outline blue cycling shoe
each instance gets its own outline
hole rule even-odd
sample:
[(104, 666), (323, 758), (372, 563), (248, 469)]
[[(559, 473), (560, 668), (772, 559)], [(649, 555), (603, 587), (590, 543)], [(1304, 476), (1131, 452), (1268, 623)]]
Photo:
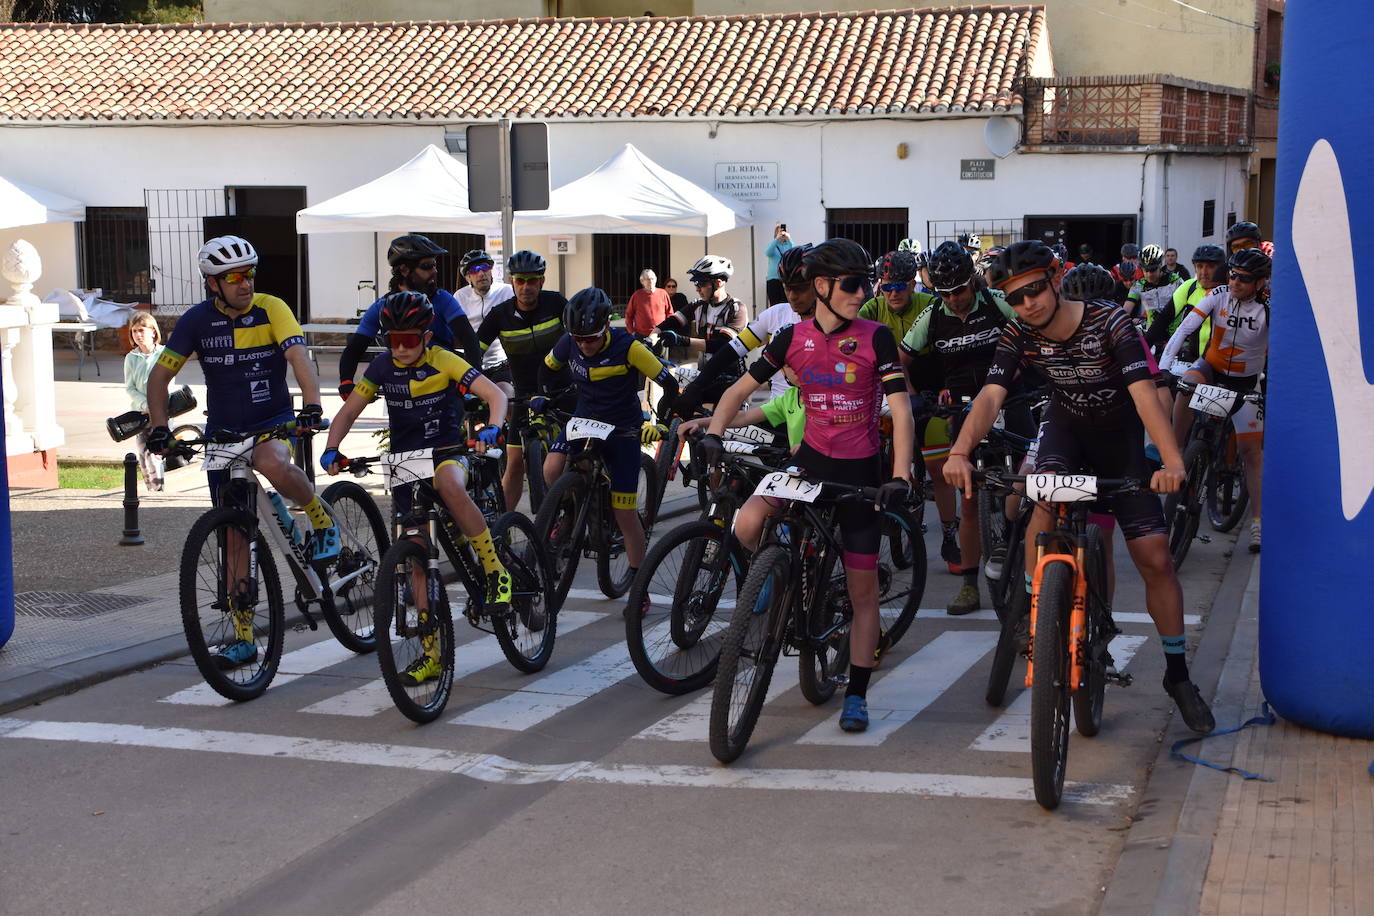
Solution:
[(865, 697), (851, 695), (845, 697), (842, 713), (839, 722), (841, 729), (848, 732), (861, 732), (867, 730), (869, 723), (869, 714)]
[(314, 529), (312, 534), (313, 544), (312, 560), (317, 561), (325, 561), (337, 557), (340, 552), (340, 539), (337, 527), (332, 525), (326, 528)]
[(257, 649), (254, 643), (246, 640), (239, 640), (224, 647), (214, 658), (216, 667), (220, 670), (225, 671), (234, 669), (255, 660), (257, 656)]

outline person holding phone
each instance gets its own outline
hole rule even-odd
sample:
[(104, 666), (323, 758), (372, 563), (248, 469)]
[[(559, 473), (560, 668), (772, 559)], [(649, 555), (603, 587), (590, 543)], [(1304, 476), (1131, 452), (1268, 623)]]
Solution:
[(775, 226), (772, 240), (766, 249), (768, 264), (766, 286), (766, 298), (770, 306), (787, 301), (784, 284), (779, 270), (782, 255), (794, 246), (785, 222), (779, 222)]

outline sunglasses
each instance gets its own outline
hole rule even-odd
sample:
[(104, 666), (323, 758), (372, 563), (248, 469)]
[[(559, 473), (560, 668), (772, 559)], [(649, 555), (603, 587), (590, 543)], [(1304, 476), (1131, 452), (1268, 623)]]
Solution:
[(387, 335), (388, 344), (392, 348), (413, 349), (422, 345), (424, 332), (418, 331), (390, 331)]
[(909, 288), (911, 284), (906, 282), (894, 282), (881, 285), (881, 290), (885, 292), (902, 292)]
[(256, 274), (256, 268), (252, 268), (242, 271), (233, 271), (222, 274), (219, 278), (223, 282), (233, 285), (237, 285), (254, 279)]
[(851, 294), (863, 291), (871, 295), (872, 286), (869, 278), (861, 275), (852, 275), (850, 276), (830, 278), (836, 281), (839, 288), (843, 291)]
[(432, 260), (420, 262), (415, 265), (415, 269), (427, 271), (432, 271), (437, 269), (437, 262)]
[(1229, 279), (1245, 283), (1256, 283), (1258, 278), (1254, 275), (1247, 274), (1232, 270), (1229, 274)]
[(570, 335), (576, 342), (587, 343), (598, 341), (604, 336), (606, 330), (603, 330), (593, 334), (585, 335), (580, 335), (574, 334)]
[(480, 265), (469, 268), (467, 272), (468, 274), (472, 274), (484, 272), (489, 272), (493, 269), (491, 265)]
[(1022, 305), (1026, 298), (1038, 295), (1046, 290), (1051, 283), (1048, 279), (1038, 281), (1027, 284), (1005, 294), (1005, 300), (1013, 307)]
[(531, 283), (541, 281), (545, 278), (543, 274), (512, 274), (512, 280), (524, 283)]
[(694, 287), (699, 289), (704, 288), (711, 288), (714, 281), (708, 280), (697, 282), (692, 283)]
[(1261, 248), (1261, 242), (1250, 239), (1242, 239), (1231, 242), (1230, 249), (1233, 252), (1254, 248), (1255, 249)]
[(955, 287), (941, 289), (937, 287), (936, 291), (940, 296), (945, 297), (960, 295), (969, 287), (968, 282)]

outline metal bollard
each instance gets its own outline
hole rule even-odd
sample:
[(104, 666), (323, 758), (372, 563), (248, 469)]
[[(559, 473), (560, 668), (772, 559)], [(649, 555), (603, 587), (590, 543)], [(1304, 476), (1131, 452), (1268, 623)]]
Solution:
[(138, 495), (138, 457), (133, 453), (126, 453), (124, 461), (124, 496), (123, 505), (125, 510), (123, 535), (117, 544), (121, 546), (137, 546), (146, 543), (139, 530), (138, 512), (140, 501)]

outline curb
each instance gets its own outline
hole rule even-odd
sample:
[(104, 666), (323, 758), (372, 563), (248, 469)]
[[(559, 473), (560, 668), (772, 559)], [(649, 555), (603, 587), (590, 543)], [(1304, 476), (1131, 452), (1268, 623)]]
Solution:
[[(1130, 828), (1099, 911), (1104, 916), (1138, 916), (1197, 912), (1210, 860), (1214, 837), (1230, 776), (1207, 767), (1180, 764), (1169, 756), (1172, 741), (1191, 734), (1172, 713)], [(1205, 630), (1191, 661), (1204, 696), (1211, 696), (1213, 712), (1220, 729), (1241, 721), (1256, 650), (1259, 566), (1258, 557), (1248, 553), (1249, 533), (1239, 537)], [(1207, 747), (1207, 757), (1229, 763), (1238, 735), (1226, 735)]]

